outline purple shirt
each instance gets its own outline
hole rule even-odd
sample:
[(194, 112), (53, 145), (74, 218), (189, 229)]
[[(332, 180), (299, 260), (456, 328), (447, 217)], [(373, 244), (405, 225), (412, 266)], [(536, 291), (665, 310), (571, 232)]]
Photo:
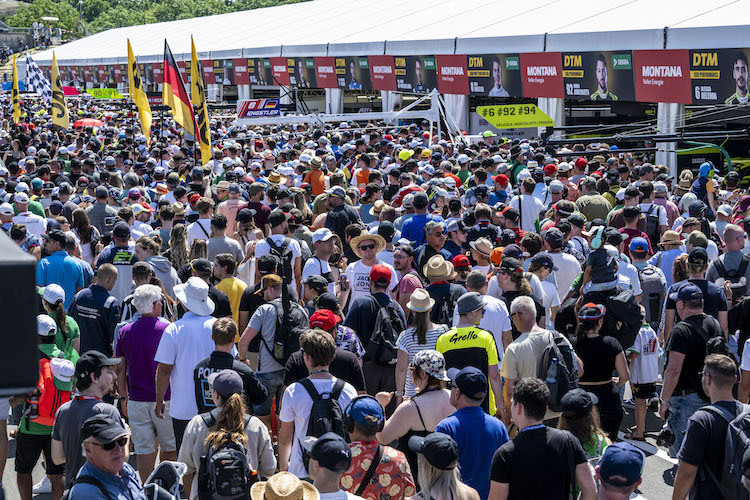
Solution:
[[(169, 324), (153, 317), (141, 317), (134, 322), (123, 326), (119, 332), (116, 348), (116, 356), (125, 358), (128, 373), (127, 378), (130, 400), (142, 402), (156, 402), (156, 394), (155, 380), (158, 363), (154, 359), (163, 333)], [(168, 388), (164, 400), (170, 400), (170, 391)]]

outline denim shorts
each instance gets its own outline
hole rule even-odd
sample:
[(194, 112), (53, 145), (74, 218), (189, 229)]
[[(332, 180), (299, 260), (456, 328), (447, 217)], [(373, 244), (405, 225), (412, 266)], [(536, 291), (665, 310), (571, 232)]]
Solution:
[(275, 396), (277, 402), (276, 407), (278, 412), (284, 387), (285, 370), (279, 370), (277, 371), (261, 373), (256, 373), (256, 376), (261, 383), (266, 387), (268, 393), (268, 397), (265, 402), (259, 405), (254, 405), (253, 411), (256, 416), (268, 416), (271, 412), (272, 401)]
[(701, 399), (696, 392), (682, 396), (672, 396), (669, 402), (669, 409), (670, 413), (669, 420), (672, 430), (675, 436), (675, 442), (669, 449), (670, 457), (676, 458), (682, 444), (683, 439), (687, 429), (688, 421), (695, 412), (702, 407), (709, 404)]

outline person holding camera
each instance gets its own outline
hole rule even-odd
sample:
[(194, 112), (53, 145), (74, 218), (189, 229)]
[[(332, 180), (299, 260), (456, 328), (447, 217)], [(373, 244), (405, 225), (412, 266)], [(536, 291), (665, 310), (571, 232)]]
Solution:
[(684, 319), (676, 324), (672, 330), (666, 347), (667, 355), (667, 363), (664, 374), (664, 381), (660, 397), (659, 414), (662, 419), (666, 420), (674, 435), (674, 441), (669, 448), (670, 456), (677, 457), (688, 425), (688, 419), (703, 406), (706, 399), (700, 375), (706, 355), (706, 342), (713, 337), (723, 336), (723, 332), (718, 320), (703, 312), (704, 300), (703, 292), (697, 285), (687, 282), (669, 297), (676, 301), (677, 314)]

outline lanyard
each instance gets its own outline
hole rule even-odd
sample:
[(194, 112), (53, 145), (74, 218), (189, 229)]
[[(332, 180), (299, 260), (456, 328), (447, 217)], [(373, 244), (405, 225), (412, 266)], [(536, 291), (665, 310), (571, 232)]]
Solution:
[(533, 426), (527, 427), (519, 431), (519, 433), (521, 433), (527, 431), (540, 429), (546, 427), (545, 424), (538, 424)]
[(77, 395), (73, 398), (76, 400), (95, 400), (102, 401), (101, 398), (95, 396), (83, 395)]

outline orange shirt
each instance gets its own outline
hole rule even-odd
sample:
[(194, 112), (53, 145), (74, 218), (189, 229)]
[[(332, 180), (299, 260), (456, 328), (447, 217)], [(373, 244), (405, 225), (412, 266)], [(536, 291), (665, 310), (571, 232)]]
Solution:
[(325, 179), (325, 175), (322, 170), (318, 169), (313, 169), (308, 171), (304, 178), (303, 182), (310, 184), (312, 188), (312, 192), (313, 196), (317, 196), (323, 193), (326, 189)]

